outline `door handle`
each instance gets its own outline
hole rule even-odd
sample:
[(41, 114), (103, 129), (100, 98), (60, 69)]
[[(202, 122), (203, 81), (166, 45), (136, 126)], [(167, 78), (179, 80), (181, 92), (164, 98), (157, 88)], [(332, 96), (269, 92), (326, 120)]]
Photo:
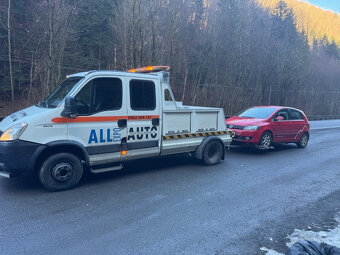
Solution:
[(153, 118), (152, 121), (152, 125), (155, 126), (159, 126), (160, 122), (160, 119), (158, 118)]
[(127, 120), (125, 119), (119, 119), (118, 122), (118, 127), (122, 128), (127, 127)]

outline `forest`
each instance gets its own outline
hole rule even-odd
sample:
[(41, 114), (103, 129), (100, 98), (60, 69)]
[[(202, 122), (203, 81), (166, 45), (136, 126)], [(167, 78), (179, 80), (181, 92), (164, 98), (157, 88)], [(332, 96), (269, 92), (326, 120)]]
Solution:
[(12, 112), (37, 103), (41, 98), (45, 97), (63, 81), (67, 74), (90, 70), (126, 70), (130, 68), (152, 65), (169, 65), (171, 69), (171, 84), (177, 101), (182, 101), (186, 104), (205, 106), (223, 107), (227, 116), (253, 105), (282, 105), (296, 107), (303, 110), (308, 116), (325, 115), (340, 115), (340, 15), (294, 0), (99, 0), (0, 0), (0, 116), (6, 116)]

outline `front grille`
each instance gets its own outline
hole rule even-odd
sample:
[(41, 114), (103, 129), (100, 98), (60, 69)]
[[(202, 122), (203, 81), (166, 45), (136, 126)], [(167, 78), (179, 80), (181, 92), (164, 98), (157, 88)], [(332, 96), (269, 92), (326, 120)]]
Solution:
[(243, 136), (239, 136), (235, 135), (234, 138), (235, 139), (241, 140), (245, 140), (245, 137)]
[(238, 129), (242, 130), (245, 128), (242, 126), (232, 125), (228, 125), (228, 128), (234, 129)]
[(244, 136), (238, 136), (236, 135), (232, 138), (235, 139), (240, 140), (249, 141), (253, 138), (252, 137)]

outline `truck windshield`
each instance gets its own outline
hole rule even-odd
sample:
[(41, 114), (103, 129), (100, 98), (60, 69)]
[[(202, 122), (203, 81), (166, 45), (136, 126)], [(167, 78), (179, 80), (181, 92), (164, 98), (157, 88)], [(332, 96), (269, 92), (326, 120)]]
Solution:
[(47, 97), (39, 102), (37, 106), (41, 107), (52, 108), (56, 108), (62, 101), (67, 95), (75, 86), (75, 85), (83, 79), (83, 77), (73, 77), (65, 80)]
[(237, 115), (238, 117), (251, 118), (266, 119), (270, 117), (277, 109), (278, 108), (270, 107), (254, 107), (256, 108), (251, 108), (246, 110), (242, 112)]

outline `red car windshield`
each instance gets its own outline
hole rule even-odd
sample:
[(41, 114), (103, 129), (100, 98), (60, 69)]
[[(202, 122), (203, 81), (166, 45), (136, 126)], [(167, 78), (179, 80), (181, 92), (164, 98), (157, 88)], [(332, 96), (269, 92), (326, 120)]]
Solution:
[(242, 112), (237, 115), (238, 117), (249, 118), (266, 119), (270, 117), (278, 108), (270, 107), (259, 107), (257, 108), (251, 108), (246, 110)]

